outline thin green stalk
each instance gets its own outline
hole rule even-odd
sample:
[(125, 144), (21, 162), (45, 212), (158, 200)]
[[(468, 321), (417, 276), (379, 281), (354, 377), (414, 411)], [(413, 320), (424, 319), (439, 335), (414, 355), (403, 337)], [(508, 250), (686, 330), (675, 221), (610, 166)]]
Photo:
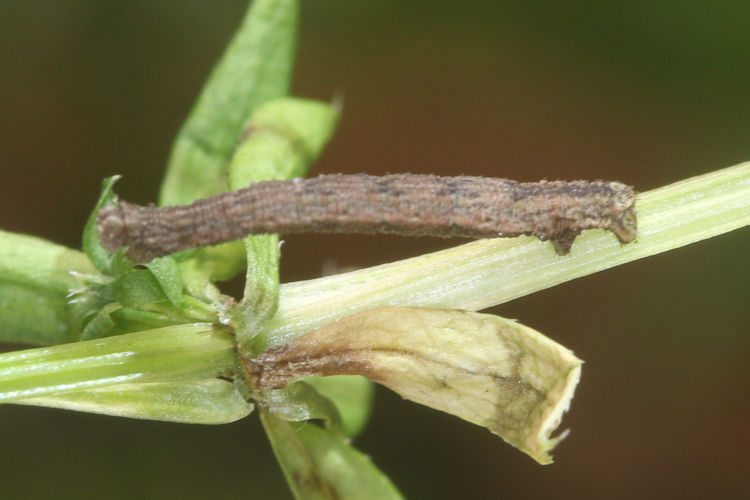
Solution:
[(377, 307), (399, 305), (459, 308), (470, 310), (481, 310), (577, 278), (628, 262), (660, 253), (743, 227), (750, 224), (750, 162), (674, 183), (639, 195), (636, 206), (639, 220), (638, 239), (629, 245), (620, 245), (612, 234), (603, 230), (585, 231), (575, 242), (570, 254), (562, 257), (555, 254), (550, 244), (528, 237), (482, 240), (434, 253), (370, 268), (309, 281), (281, 285), (278, 314), (269, 324), (269, 335), (264, 337), (271, 344), (284, 343), (301, 334), (357, 312)]

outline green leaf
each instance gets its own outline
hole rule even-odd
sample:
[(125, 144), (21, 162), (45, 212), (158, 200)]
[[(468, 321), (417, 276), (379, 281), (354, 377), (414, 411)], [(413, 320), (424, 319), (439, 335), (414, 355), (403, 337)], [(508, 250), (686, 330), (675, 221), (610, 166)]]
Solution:
[(75, 275), (97, 272), (84, 254), (39, 238), (0, 231), (0, 342), (15, 342), (31, 344), (53, 344), (69, 342), (77, 338), (79, 332), (76, 328), (72, 313), (67, 304), (69, 294), (83, 285)]
[(245, 268), (245, 251), (241, 243), (235, 242), (209, 248), (197, 249), (189, 259), (179, 262), (181, 276), (188, 294), (207, 303), (213, 304), (217, 309), (221, 307), (222, 297), (217, 287), (212, 284), (216, 281), (226, 281), (235, 276)]
[(136, 307), (167, 301), (167, 297), (160, 283), (150, 270), (145, 270), (135, 269), (119, 276), (112, 285), (116, 296), (117, 302), (123, 306)]
[[(150, 269), (130, 269), (120, 273), (117, 277), (104, 277), (93, 275), (81, 275), (82, 287), (70, 296), (68, 304), (78, 329), (82, 329), (80, 340), (86, 340), (135, 331), (172, 325), (197, 322), (218, 322), (217, 312), (209, 305), (194, 298), (181, 293), (182, 283), (176, 263), (170, 259), (163, 259), (155, 268), (161, 279)], [(164, 290), (169, 290), (173, 297), (169, 298)]]
[(294, 55), (298, 10), (298, 0), (255, 0), (251, 4), (243, 22), (207, 81), (194, 107), (179, 133), (174, 144), (160, 196), (160, 205), (184, 204), (222, 192), (227, 189), (227, 166), (242, 132), (243, 125), (255, 108), (266, 101), (286, 95), (290, 84)]
[(89, 259), (82, 253), (37, 237), (12, 233), (0, 230), (0, 282), (17, 284), (36, 291), (50, 293), (64, 298), (71, 289), (81, 285), (75, 274), (87, 274), (96, 272)]
[(123, 270), (132, 266), (124, 256), (122, 252), (111, 254), (101, 246), (99, 239), (97, 228), (97, 218), (99, 210), (103, 207), (115, 203), (117, 198), (113, 190), (114, 185), (121, 176), (113, 176), (103, 180), (102, 185), (101, 194), (87, 221), (83, 235), (83, 250), (97, 269), (103, 274), (113, 276), (118, 274)]
[(339, 119), (339, 112), (336, 106), (318, 101), (296, 98), (282, 98), (265, 103), (255, 111), (245, 125), (243, 138), (231, 162), (229, 182), (231, 189), (240, 189), (258, 181), (286, 179), (305, 176), (313, 162), (317, 159), (332, 136)]
[(100, 338), (109, 334), (115, 326), (115, 322), (111, 315), (123, 307), (115, 302), (111, 302), (100, 309), (86, 324), (78, 340), (85, 341)]
[(315, 388), (318, 393), (332, 401), (336, 407), (341, 418), (343, 431), (347, 437), (356, 437), (364, 430), (368, 422), (373, 408), (375, 392), (373, 382), (362, 376), (353, 376), (342, 375), (338, 376), (319, 377), (315, 376), (306, 378), (304, 382)]
[[(253, 182), (297, 177), (305, 175), (332, 135), (338, 120), (338, 110), (331, 105), (315, 101), (288, 98), (268, 102), (257, 110), (246, 125), (246, 133), (232, 160), (230, 168), (230, 188), (235, 189), (245, 187)], [(249, 352), (253, 338), (261, 332), (264, 324), (276, 313), (278, 289), (279, 240), (277, 235), (255, 235), (244, 239), (247, 256), (246, 284), (243, 299), (234, 318), (241, 352)]]
[(184, 285), (179, 266), (175, 259), (170, 256), (166, 256), (152, 260), (146, 265), (158, 282), (169, 301), (176, 307), (182, 306), (182, 301)]
[(124, 383), (111, 386), (81, 390), (60, 395), (50, 395), (20, 400), (18, 404), (42, 406), (114, 416), (185, 423), (210, 424), (221, 424), (233, 422), (246, 416), (253, 411), (253, 405), (245, 401), (230, 382), (218, 379), (206, 379), (197, 381), (144, 383)]
[(299, 422), (311, 420), (322, 420), (326, 427), (341, 432), (341, 420), (337, 409), (329, 399), (321, 395), (310, 385), (303, 382), (298, 382), (279, 389), (270, 389), (254, 395), (254, 399), (264, 406), (273, 415), (286, 421)]
[(331, 431), (320, 428), (312, 424), (304, 424), (297, 428), (261, 409), (260, 415), (275, 454), (279, 462), (289, 485), (298, 500), (386, 500), (403, 498), (396, 488), (380, 470), (363, 454), (350, 445), (346, 439)]
[(28, 287), (11, 283), (0, 282), (0, 342), (14, 342), (28, 344), (43, 345), (63, 343), (75, 340), (79, 333), (70, 326), (66, 299), (57, 295), (38, 291)]
[(197, 380), (224, 375), (232, 371), (235, 361), (232, 339), (227, 328), (208, 324), (192, 324), (167, 327), (88, 341), (0, 354), (0, 402), (16, 401), (28, 398), (63, 394), (80, 390), (111, 386), (116, 384), (190, 380)]
[[(289, 89), (295, 49), (298, 12), (298, 0), (255, 0), (251, 5), (242, 24), (206, 83), (194, 107), (175, 140), (160, 195), (160, 205), (184, 204), (225, 191), (228, 187), (229, 162), (241, 137), (244, 124), (258, 106), (267, 101), (286, 95)], [(179, 257), (188, 288), (195, 297), (210, 301), (218, 306), (221, 299), (218, 290), (212, 285), (212, 281), (230, 279), (244, 268), (245, 260), (241, 244), (233, 243), (188, 253), (189, 258)]]

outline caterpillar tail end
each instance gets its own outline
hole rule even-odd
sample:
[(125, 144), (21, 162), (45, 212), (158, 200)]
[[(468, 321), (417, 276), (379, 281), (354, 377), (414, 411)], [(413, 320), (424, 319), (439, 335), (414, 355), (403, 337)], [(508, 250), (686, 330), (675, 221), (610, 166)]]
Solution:
[(637, 235), (637, 218), (633, 205), (626, 210), (617, 218), (612, 221), (608, 229), (614, 233), (621, 243), (626, 244), (634, 241)]
[(127, 245), (128, 241), (128, 234), (121, 209), (117, 206), (107, 206), (100, 209), (97, 219), (97, 228), (100, 242), (103, 248), (112, 253), (116, 252)]
[(104, 207), (100, 210), (97, 219), (97, 229), (100, 242), (103, 248), (109, 252), (114, 253), (124, 248), (125, 254), (129, 259), (138, 264), (144, 264), (164, 254), (154, 252), (148, 248), (143, 248), (133, 244), (133, 238), (129, 231), (126, 221), (126, 215), (125, 210), (128, 204), (122, 201), (120, 206), (113, 205)]

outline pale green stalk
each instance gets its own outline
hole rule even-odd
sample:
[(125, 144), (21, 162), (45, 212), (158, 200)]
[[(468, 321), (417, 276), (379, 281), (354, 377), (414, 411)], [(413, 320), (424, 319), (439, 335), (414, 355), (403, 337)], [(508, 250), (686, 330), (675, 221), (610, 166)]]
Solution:
[[(313, 162), (320, 154), (333, 133), (338, 119), (338, 108), (325, 103), (303, 99), (284, 98), (267, 102), (258, 108), (246, 125), (246, 139), (238, 145), (230, 166), (229, 186), (233, 189), (240, 189), (258, 181), (285, 179), (305, 176)], [(274, 234), (249, 235), (244, 240), (247, 257), (246, 282), (242, 302), (236, 310), (233, 320), (240, 352), (245, 354), (253, 338), (264, 329), (265, 324), (276, 312), (278, 298), (279, 276), (279, 236)]]
[[(548, 244), (529, 238), (484, 240), (427, 255), (349, 273), (303, 282), (282, 285), (278, 313), (271, 322), (272, 343), (280, 343), (355, 312), (390, 305), (432, 306), (478, 310), (613, 266), (675, 248), (750, 224), (750, 162), (690, 179), (640, 195), (637, 204), (639, 219), (639, 236), (636, 242), (622, 247), (611, 234), (597, 230), (587, 231), (577, 239), (569, 256), (558, 257)], [(224, 333), (212, 333), (210, 327), (181, 325), (174, 327), (49, 348), (20, 351), (0, 355), (0, 398), (12, 400), (119, 382), (143, 381), (153, 375), (163, 380), (176, 376), (214, 376), (234, 363), (231, 339)], [(198, 370), (193, 363), (199, 358), (202, 364)]]
[(0, 401), (7, 402), (105, 387), (126, 383), (168, 382), (214, 378), (229, 372), (233, 367), (235, 360), (232, 341), (227, 328), (210, 324), (179, 325), (104, 338), (49, 347), (16, 351), (0, 355)]
[(377, 307), (399, 305), (441, 307), (480, 310), (577, 278), (628, 262), (660, 253), (743, 227), (750, 224), (750, 162), (675, 183), (671, 185), (640, 194), (637, 199), (638, 239), (631, 244), (621, 245), (611, 233), (603, 230), (585, 231), (575, 242), (570, 254), (562, 257), (555, 254), (551, 245), (530, 237), (488, 239), (409, 259), (320, 279), (281, 285), (278, 313), (268, 326), (271, 344), (284, 343), (301, 334), (357, 312)]
[(95, 273), (94, 268), (84, 254), (36, 237), (0, 231), (0, 342), (20, 342), (30, 344), (45, 344), (69, 342), (77, 339), (80, 334), (74, 327), (69, 312), (67, 295), (70, 291), (82, 287), (81, 282), (75, 277), (75, 273)]

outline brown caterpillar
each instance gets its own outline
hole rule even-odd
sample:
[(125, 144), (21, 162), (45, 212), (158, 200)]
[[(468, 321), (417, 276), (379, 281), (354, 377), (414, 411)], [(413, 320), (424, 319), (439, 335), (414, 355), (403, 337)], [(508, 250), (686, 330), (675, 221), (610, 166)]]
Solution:
[(122, 201), (117, 205), (102, 208), (98, 216), (98, 230), (102, 247), (112, 252), (127, 246), (126, 255), (136, 262), (145, 263), (156, 257), (203, 245), (214, 245), (238, 239), (248, 234), (271, 233), (381, 233), (416, 236), (483, 238), (533, 235), (542, 240), (551, 240), (558, 254), (567, 254), (576, 236), (584, 229), (601, 228), (612, 231), (622, 243), (632, 242), (636, 234), (635, 195), (632, 188), (618, 182), (596, 181), (545, 181), (525, 183), (504, 179), (465, 176), (443, 177), (432, 175), (399, 174), (380, 176), (339, 174), (292, 180), (258, 182), (246, 188), (199, 200), (190, 205), (159, 208), (139, 206)]

